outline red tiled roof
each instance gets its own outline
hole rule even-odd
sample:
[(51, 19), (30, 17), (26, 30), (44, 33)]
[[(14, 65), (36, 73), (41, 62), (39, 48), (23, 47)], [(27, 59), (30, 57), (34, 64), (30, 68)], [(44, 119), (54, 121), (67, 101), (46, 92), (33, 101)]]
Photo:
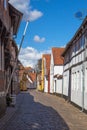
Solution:
[(29, 71), (33, 69), (30, 67), (25, 67), (25, 71)]
[(43, 54), (43, 56), (46, 60), (46, 65), (47, 75), (49, 73), (50, 69), (50, 63), (51, 55), (49, 54)]
[(31, 67), (25, 67), (25, 72), (29, 74), (28, 75), (33, 82), (36, 80), (36, 73), (32, 71), (34, 69)]
[(63, 65), (63, 61), (64, 61), (63, 57), (61, 55), (65, 49), (66, 48), (52, 48), (53, 57), (54, 63), (54, 65)]
[(30, 67), (25, 67), (24, 70), (25, 68), (25, 73), (32, 73), (34, 69)]
[(36, 81), (36, 73), (29, 73), (28, 75), (34, 83), (35, 79)]

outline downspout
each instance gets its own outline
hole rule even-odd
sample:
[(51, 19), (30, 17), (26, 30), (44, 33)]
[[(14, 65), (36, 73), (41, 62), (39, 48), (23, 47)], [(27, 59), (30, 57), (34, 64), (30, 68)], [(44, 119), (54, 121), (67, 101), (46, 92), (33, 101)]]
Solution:
[(84, 110), (84, 75), (85, 77), (84, 72), (84, 65), (83, 63), (82, 70), (82, 113)]
[(86, 44), (87, 41), (86, 36), (85, 34), (84, 41), (84, 61), (82, 63), (82, 113), (84, 110), (84, 92), (85, 88), (84, 84), (85, 72), (85, 63), (84, 63), (86, 56), (86, 46), (87, 42)]
[(64, 80), (64, 76), (63, 74), (62, 83), (62, 92), (61, 96), (63, 99), (63, 88)]
[(57, 80), (55, 80), (55, 94), (56, 96), (56, 92), (57, 84)]
[(63, 66), (63, 73), (62, 84), (62, 92), (61, 96), (63, 99), (63, 91), (64, 79), (64, 63)]
[(86, 54), (86, 36), (84, 39), (85, 44), (84, 42), (84, 59), (82, 60), (84, 60), (82, 64), (82, 113), (84, 110), (84, 84), (85, 72), (85, 63), (84, 65)]

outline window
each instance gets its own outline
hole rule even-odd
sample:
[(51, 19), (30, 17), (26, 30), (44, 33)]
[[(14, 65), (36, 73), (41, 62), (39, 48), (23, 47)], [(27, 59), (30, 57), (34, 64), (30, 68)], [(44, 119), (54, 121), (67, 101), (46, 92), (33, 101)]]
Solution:
[(79, 40), (80, 44), (80, 49), (82, 46), (82, 36)]
[(4, 0), (4, 8), (6, 11), (7, 7), (7, 0)]
[(69, 61), (70, 60), (72, 56), (73, 48), (71, 46), (70, 50), (69, 55), (70, 53), (69, 57)]
[(78, 41), (78, 51), (80, 48), (80, 38)]
[(73, 51), (75, 54), (75, 43), (73, 47)]
[(85, 42), (84, 35), (82, 35), (82, 37), (81, 44), (83, 48)]
[(75, 52), (79, 51), (78, 50), (78, 42), (76, 42), (75, 47)]
[(85, 38), (85, 44), (87, 47), (87, 33), (86, 31)]

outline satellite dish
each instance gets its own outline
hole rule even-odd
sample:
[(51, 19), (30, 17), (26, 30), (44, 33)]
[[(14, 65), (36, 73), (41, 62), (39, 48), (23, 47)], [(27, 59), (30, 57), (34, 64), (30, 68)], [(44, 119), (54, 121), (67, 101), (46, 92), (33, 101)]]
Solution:
[(83, 13), (80, 11), (75, 13), (75, 17), (80, 18), (84, 17), (83, 16)]
[(79, 19), (83, 19), (83, 13), (80, 11), (79, 11), (75, 13), (75, 17)]

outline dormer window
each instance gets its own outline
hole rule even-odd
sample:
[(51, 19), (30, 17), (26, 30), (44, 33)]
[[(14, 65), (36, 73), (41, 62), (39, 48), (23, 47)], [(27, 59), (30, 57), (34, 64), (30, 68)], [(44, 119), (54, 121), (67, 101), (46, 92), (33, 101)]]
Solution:
[(7, 10), (7, 0), (4, 0), (4, 9)]

